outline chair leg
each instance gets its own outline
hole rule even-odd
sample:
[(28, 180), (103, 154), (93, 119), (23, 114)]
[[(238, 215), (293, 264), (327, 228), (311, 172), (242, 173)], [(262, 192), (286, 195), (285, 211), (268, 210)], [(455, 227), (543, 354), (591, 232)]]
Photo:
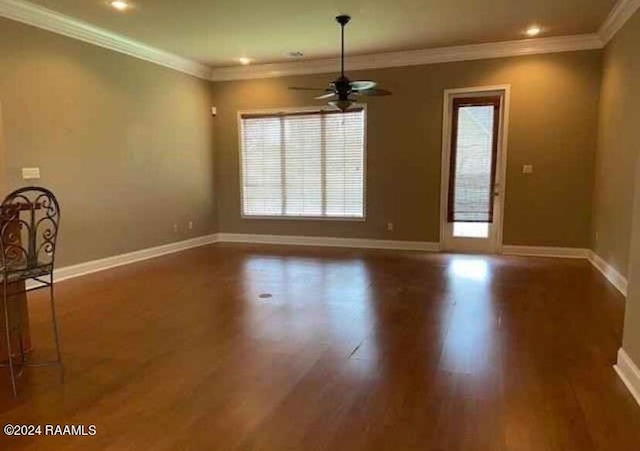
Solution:
[(17, 377), (21, 376), (24, 370), (26, 363), (26, 357), (23, 336), (23, 328), (22, 315), (21, 313), (17, 315), (17, 322), (18, 342), (20, 353), (20, 368), (17, 373)]
[(5, 282), (3, 293), (3, 304), (5, 319), (6, 345), (7, 349), (8, 363), (13, 394), (17, 398), (16, 377), (14, 370), (12, 354), (11, 337), (11, 332), (10, 325), (8, 304), (7, 295), (7, 285)]
[(26, 354), (24, 348), (24, 341), (22, 335), (22, 327), (21, 325), (17, 328), (19, 336), (18, 336), (20, 355), (20, 364), (19, 369), (17, 372), (17, 377), (20, 377), (24, 371), (24, 370), (26, 366)]
[(55, 304), (54, 289), (53, 280), (51, 280), (50, 291), (50, 299), (52, 315), (52, 320), (54, 335), (56, 350), (57, 361), (60, 367), (61, 375), (61, 381), (64, 382), (64, 377), (65, 373), (61, 355), (60, 347), (59, 332), (57, 323), (57, 319), (55, 309)]

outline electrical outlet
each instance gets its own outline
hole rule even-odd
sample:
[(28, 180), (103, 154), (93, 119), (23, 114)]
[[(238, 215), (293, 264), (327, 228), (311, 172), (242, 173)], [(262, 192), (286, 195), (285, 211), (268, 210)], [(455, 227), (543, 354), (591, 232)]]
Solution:
[(40, 179), (40, 168), (38, 167), (27, 167), (29, 168), (24, 167), (26, 168), (22, 168), (22, 178), (25, 180), (36, 179)]
[(533, 165), (529, 164), (525, 164), (527, 165), (523, 165), (522, 172), (524, 174), (532, 174), (533, 172)]
[(390, 223), (387, 223), (387, 231), (392, 232), (394, 229), (394, 224), (392, 222), (388, 222)]
[(188, 224), (188, 229), (191, 230), (193, 229), (193, 221), (189, 221)]
[(178, 225), (179, 224), (175, 223), (173, 225), (173, 230), (174, 234), (176, 232), (178, 232)]

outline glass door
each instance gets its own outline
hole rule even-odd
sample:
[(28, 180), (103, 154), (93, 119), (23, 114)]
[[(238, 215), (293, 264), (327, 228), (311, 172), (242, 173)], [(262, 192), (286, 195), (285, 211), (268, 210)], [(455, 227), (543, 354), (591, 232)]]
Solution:
[(503, 96), (499, 94), (493, 95), (467, 95), (461, 96), (452, 96), (448, 98), (449, 104), (447, 122), (449, 132), (444, 154), (446, 164), (443, 164), (443, 179), (447, 183), (442, 185), (447, 189), (445, 204), (446, 209), (441, 220), (444, 250), (470, 252), (493, 253), (497, 251), (498, 235), (502, 225), (499, 197), (500, 193), (500, 142)]

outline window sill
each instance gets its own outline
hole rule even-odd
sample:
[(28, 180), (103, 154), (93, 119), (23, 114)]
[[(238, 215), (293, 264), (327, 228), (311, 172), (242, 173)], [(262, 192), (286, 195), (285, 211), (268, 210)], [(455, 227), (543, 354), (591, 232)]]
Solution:
[(330, 221), (341, 222), (366, 222), (366, 216), (360, 217), (336, 217), (314, 216), (275, 216), (253, 215), (249, 215), (241, 214), (242, 219), (253, 220), (251, 219), (260, 220), (281, 220), (288, 221), (286, 220), (299, 221), (307, 221), (311, 222), (316, 221), (326, 222)]

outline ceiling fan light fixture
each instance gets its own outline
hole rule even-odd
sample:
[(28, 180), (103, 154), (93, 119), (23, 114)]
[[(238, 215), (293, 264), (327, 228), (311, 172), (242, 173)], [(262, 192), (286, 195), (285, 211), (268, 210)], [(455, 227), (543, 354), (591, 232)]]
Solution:
[(110, 5), (115, 9), (122, 12), (127, 10), (130, 9), (131, 5), (125, 1), (120, 0), (110, 1)]
[(525, 32), (525, 34), (530, 37), (534, 37), (539, 35), (542, 31), (541, 27), (537, 25), (531, 25)]
[(347, 99), (348, 100), (337, 100), (328, 102), (329, 104), (330, 105), (338, 109), (343, 112), (346, 112), (355, 102), (351, 100)]

